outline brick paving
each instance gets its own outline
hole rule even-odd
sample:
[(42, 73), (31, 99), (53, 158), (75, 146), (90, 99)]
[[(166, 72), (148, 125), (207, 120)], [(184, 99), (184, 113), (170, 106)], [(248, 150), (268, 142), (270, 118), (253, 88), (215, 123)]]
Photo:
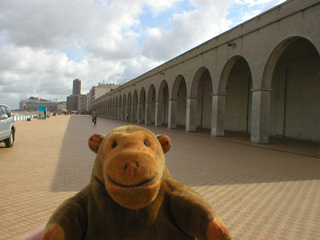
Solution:
[[(295, 141), (274, 140), (268, 145), (251, 144), (246, 138), (236, 134), (229, 134), (224, 138), (211, 138), (207, 132), (189, 133), (179, 130), (172, 130), (151, 126), (147, 126), (151, 131), (169, 135), (173, 143), (172, 149), (167, 153), (167, 164), (174, 178), (192, 187), (209, 201), (229, 227), (235, 240), (268, 240), (273, 239), (296, 240), (320, 240), (320, 159), (316, 155), (318, 144)], [(125, 124), (125, 122), (98, 118), (97, 126), (93, 126), (89, 116), (60, 116), (42, 120), (34, 120), (30, 122), (17, 122), (16, 142), (13, 148), (9, 149), (4, 148), (4, 144), (0, 143), (0, 240), (14, 239), (47, 221), (51, 214), (60, 203), (83, 188), (89, 181), (95, 154), (90, 151), (87, 145), (88, 138), (94, 133), (106, 133), (115, 127)]]

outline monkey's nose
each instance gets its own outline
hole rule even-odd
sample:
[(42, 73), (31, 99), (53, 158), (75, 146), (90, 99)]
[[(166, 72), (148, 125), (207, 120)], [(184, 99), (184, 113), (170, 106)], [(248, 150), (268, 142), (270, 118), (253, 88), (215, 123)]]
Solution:
[(139, 168), (139, 164), (135, 162), (131, 162), (124, 165), (124, 170), (129, 170), (130, 168), (134, 168), (135, 169)]
[(137, 171), (139, 167), (139, 164), (135, 162), (132, 162), (128, 163), (124, 165), (124, 169), (126, 172), (129, 182), (131, 182), (135, 176)]

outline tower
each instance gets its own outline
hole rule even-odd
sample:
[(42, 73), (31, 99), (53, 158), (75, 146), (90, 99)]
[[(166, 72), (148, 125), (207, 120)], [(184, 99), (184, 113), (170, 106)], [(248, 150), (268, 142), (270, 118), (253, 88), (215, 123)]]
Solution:
[(78, 79), (74, 79), (73, 82), (73, 94), (68, 97), (67, 98), (67, 110), (70, 111), (78, 111), (80, 110), (80, 106), (81, 88), (81, 81)]
[(79, 79), (75, 79), (73, 82), (73, 95), (80, 95), (81, 93), (81, 81)]

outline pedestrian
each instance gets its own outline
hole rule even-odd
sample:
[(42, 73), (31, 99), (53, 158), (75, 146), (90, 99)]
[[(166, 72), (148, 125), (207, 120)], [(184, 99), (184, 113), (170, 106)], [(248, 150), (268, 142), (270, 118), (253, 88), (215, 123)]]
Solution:
[(97, 119), (98, 114), (96, 110), (94, 109), (91, 114), (92, 118), (92, 123), (93, 121), (94, 125), (96, 125)]
[(126, 117), (127, 122), (129, 120), (129, 116), (127, 112)]

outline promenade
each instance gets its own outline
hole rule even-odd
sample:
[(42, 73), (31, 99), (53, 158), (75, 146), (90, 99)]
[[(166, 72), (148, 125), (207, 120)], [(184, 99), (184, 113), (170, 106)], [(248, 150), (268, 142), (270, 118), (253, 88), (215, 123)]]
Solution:
[[(168, 135), (172, 140), (172, 148), (166, 155), (168, 167), (173, 177), (194, 189), (210, 202), (230, 229), (235, 240), (320, 240), (320, 159), (316, 155), (318, 144), (273, 139), (269, 145), (252, 144), (235, 134), (229, 134), (224, 138), (212, 138), (207, 132), (189, 133), (182, 130), (169, 130), (163, 127), (145, 126), (154, 132)], [(88, 147), (87, 140), (93, 133), (108, 133), (111, 129), (127, 123), (120, 121), (98, 118), (97, 126), (92, 125), (91, 116), (57, 116), (48, 119), (16, 122), (17, 131), (15, 144), (13, 148), (8, 149), (0, 142), (0, 240), (11, 240), (46, 222), (58, 205), (88, 184), (95, 156)]]

